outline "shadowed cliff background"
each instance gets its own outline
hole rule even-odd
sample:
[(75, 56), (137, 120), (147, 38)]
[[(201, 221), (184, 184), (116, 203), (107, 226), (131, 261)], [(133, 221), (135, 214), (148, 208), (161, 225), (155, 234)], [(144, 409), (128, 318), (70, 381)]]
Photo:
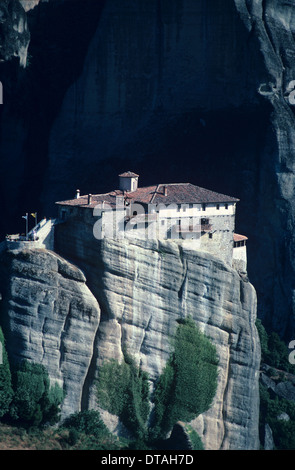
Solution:
[[(294, 271), (295, 259), (293, 238), (294, 212), (294, 115), (292, 106), (285, 96), (288, 83), (295, 78), (293, 29), (295, 7), (290, 1), (233, 0), (64, 0), (43, 1), (26, 13), (21, 9), (18, 0), (4, 0), (1, 6), (1, 51), (0, 76), (4, 89), (4, 103), (1, 107), (0, 162), (0, 188), (2, 213), (0, 228), (2, 234), (24, 230), (21, 216), (26, 212), (38, 211), (39, 216), (55, 216), (54, 201), (72, 197), (78, 187), (82, 193), (105, 192), (117, 186), (119, 172), (131, 169), (139, 173), (141, 185), (158, 182), (188, 182), (240, 198), (238, 206), (236, 231), (248, 236), (249, 277), (258, 294), (258, 314), (270, 329), (277, 331), (287, 340), (294, 338)], [(29, 1), (21, 3), (28, 8)]]

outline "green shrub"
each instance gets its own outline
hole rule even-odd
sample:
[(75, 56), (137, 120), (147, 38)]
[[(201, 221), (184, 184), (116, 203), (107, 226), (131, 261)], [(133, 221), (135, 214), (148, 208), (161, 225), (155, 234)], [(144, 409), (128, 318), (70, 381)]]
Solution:
[(189, 422), (200, 414), (208, 410), (216, 393), (217, 385), (217, 368), (218, 362), (215, 348), (207, 337), (201, 333), (192, 319), (189, 318), (181, 322), (177, 330), (174, 345), (174, 350), (157, 384), (154, 397), (154, 404), (155, 402), (153, 433), (154, 437), (164, 437), (173, 427), (176, 422), (180, 420), (185, 422)]
[(73, 428), (69, 430), (69, 435), (68, 439), (70, 446), (74, 446), (78, 441), (80, 436), (78, 431), (74, 428)]
[(85, 411), (76, 413), (70, 416), (64, 421), (63, 426), (70, 429), (75, 429), (79, 433), (83, 433), (87, 435), (92, 435), (97, 438), (103, 437), (109, 434), (109, 432), (107, 428), (101, 419), (99, 412), (94, 410), (87, 410)]
[(196, 431), (190, 427), (187, 430), (192, 445), (192, 449), (195, 450), (204, 450), (204, 447), (202, 441), (200, 437)]
[(63, 428), (69, 429), (68, 443), (72, 446), (76, 446), (75, 449), (88, 450), (119, 450), (123, 445), (116, 437), (112, 435), (103, 422), (98, 411), (94, 410), (81, 411), (70, 416), (63, 422), (62, 427)]
[[(260, 436), (261, 442), (264, 442), (264, 432), (265, 424), (269, 425), (273, 433), (273, 437), (276, 450), (295, 450), (295, 403), (277, 396), (271, 398), (270, 394), (265, 386), (260, 385)], [(287, 421), (278, 418), (282, 413), (286, 413), (291, 420)]]
[(0, 330), (0, 388), (0, 418), (4, 416), (8, 412), (10, 404), (12, 400), (13, 394), (11, 378), (11, 373), (7, 353), (5, 347), (5, 342), (3, 333), (1, 327)]
[(149, 413), (149, 393), (148, 376), (140, 369), (136, 367), (132, 359), (125, 354), (125, 360), (121, 364), (114, 360), (111, 360), (102, 365), (100, 369), (97, 390), (97, 396), (99, 405), (113, 414), (118, 415), (126, 427), (133, 432), (134, 436), (139, 439), (145, 439), (147, 431), (147, 420)]
[(264, 361), (266, 356), (269, 354), (268, 343), (268, 335), (260, 319), (257, 319), (256, 322), (256, 326), (259, 336), (261, 348), (261, 357), (262, 361)]
[(12, 375), (13, 381), (14, 396), (10, 408), (10, 416), (14, 421), (18, 421), (26, 425), (33, 426), (38, 426), (47, 422), (52, 425), (57, 422), (59, 418), (59, 405), (63, 402), (64, 394), (58, 385), (50, 388), (50, 382), (48, 374), (44, 366), (26, 361), (23, 361), (14, 372)]
[(295, 373), (295, 366), (289, 362), (289, 357), (290, 351), (287, 345), (280, 337), (276, 332), (272, 332), (268, 334), (262, 323), (260, 319), (256, 319), (256, 325), (260, 340), (261, 346), (261, 360), (271, 366), (275, 368), (281, 369), (288, 372)]
[[(120, 364), (112, 359), (100, 367), (97, 391), (98, 402), (101, 407), (120, 417), (125, 426), (134, 434), (135, 440), (130, 444), (131, 448), (151, 448), (152, 442), (164, 438), (178, 420), (189, 422), (210, 407), (217, 389), (217, 368), (218, 362), (215, 348), (206, 336), (201, 333), (192, 318), (181, 321), (176, 333), (173, 352), (157, 383), (153, 399), (155, 405), (152, 414), (152, 419), (148, 420), (150, 412), (150, 395), (147, 374), (135, 366), (133, 360), (125, 354), (125, 360)], [(196, 448), (203, 447), (195, 432), (194, 436)], [(147, 426), (148, 421), (152, 423), (150, 427)]]

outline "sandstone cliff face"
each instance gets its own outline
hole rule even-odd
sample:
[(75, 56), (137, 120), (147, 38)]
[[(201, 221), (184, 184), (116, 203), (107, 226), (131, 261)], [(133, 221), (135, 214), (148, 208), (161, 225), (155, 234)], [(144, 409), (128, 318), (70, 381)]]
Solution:
[[(122, 356), (122, 347), (125, 346), (143, 369), (148, 372), (153, 381), (159, 376), (171, 350), (171, 338), (175, 332), (178, 318), (190, 315), (194, 318), (202, 331), (210, 337), (216, 346), (220, 362), (218, 391), (212, 408), (196, 420), (194, 424), (207, 449), (245, 449), (257, 448), (258, 398), (257, 382), (260, 357), (260, 348), (254, 323), (256, 316), (256, 294), (252, 285), (240, 278), (236, 272), (212, 256), (183, 249), (176, 244), (170, 243), (152, 243), (148, 245), (126, 241), (120, 242), (104, 240), (101, 252), (101, 289), (99, 297), (102, 313), (102, 320), (99, 330), (100, 334), (98, 344), (98, 362), (115, 354), (119, 360)], [(96, 271), (91, 267), (88, 276), (95, 284)]]
[(104, 241), (102, 250), (103, 270), (102, 278), (103, 288), (103, 298), (101, 299), (102, 317), (110, 319), (104, 325), (104, 340), (98, 343), (98, 358), (105, 355), (104, 351), (108, 349), (108, 333), (115, 324), (119, 334), (116, 339), (116, 350), (121, 354), (123, 344), (153, 379), (157, 378), (167, 360), (171, 347), (170, 338), (175, 332), (177, 318), (191, 315), (204, 333), (208, 335), (216, 345), (220, 362), (218, 391), (212, 409), (196, 420), (195, 425), (207, 449), (255, 448), (257, 443), (258, 395), (257, 383), (260, 353), (260, 348), (254, 323), (256, 314), (256, 294), (251, 284), (240, 279), (236, 272), (230, 269), (217, 259), (209, 255), (189, 251), (171, 243), (155, 243), (148, 246), (136, 243)]
[(56, 382), (67, 392), (63, 407), (63, 416), (76, 411), (80, 410), (82, 397), (87, 388), (87, 377), (89, 366), (93, 353), (93, 344), (100, 317), (100, 310), (97, 302), (85, 284), (85, 277), (81, 271), (52, 252), (41, 250), (11, 251), (1, 254), (1, 290), (2, 298), (1, 321), (7, 342), (7, 348), (12, 362), (24, 359), (43, 364), (47, 368), (52, 382)]
[[(219, 359), (218, 390), (211, 409), (196, 419), (192, 424), (201, 437), (206, 449), (256, 449), (258, 445), (258, 422), (259, 408), (258, 375), (260, 360), (260, 346), (255, 326), (256, 312), (256, 294), (252, 285), (246, 280), (241, 279), (237, 272), (212, 255), (190, 251), (172, 242), (121, 241), (115, 240), (93, 241), (84, 234), (83, 238), (76, 239), (76, 251), (72, 251), (75, 263), (82, 268), (87, 280), (87, 288), (82, 271), (58, 256), (45, 250), (5, 253), (1, 271), (3, 293), (1, 322), (6, 335), (10, 354), (16, 359), (25, 358), (42, 363), (49, 369), (50, 377), (64, 386), (67, 396), (63, 409), (63, 416), (78, 410), (97, 407), (95, 381), (100, 364), (110, 358), (122, 360), (124, 347), (150, 376), (151, 386), (160, 374), (171, 352), (171, 340), (177, 328), (177, 319), (191, 315), (204, 333), (209, 336), (216, 346)], [(119, 432), (121, 424), (113, 417), (103, 412), (103, 418), (112, 431)], [(70, 232), (67, 246), (72, 247)]]

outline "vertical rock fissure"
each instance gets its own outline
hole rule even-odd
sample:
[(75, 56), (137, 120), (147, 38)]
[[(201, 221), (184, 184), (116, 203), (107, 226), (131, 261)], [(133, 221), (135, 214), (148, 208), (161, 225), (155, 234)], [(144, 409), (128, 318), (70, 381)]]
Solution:
[(184, 256), (183, 250), (181, 246), (179, 246), (179, 257), (182, 264), (182, 272), (183, 272), (182, 276), (182, 280), (181, 285), (178, 291), (178, 297), (180, 301), (183, 301), (185, 297), (186, 286), (187, 282), (188, 272), (188, 262), (186, 258)]
[(65, 359), (65, 354), (66, 348), (64, 342), (65, 344), (65, 340), (67, 333), (67, 332), (69, 325), (71, 313), (71, 304), (70, 302), (68, 309), (65, 319), (63, 327), (61, 331), (60, 340), (60, 346), (59, 351), (60, 349), (59, 367), (60, 373), (62, 370), (62, 365)]
[(152, 314), (150, 314), (149, 319), (148, 319), (146, 327), (144, 328), (144, 332), (141, 343), (139, 349), (140, 354), (143, 353), (144, 353), (144, 346), (147, 335), (148, 330), (149, 331), (152, 319)]
[(97, 368), (98, 346), (98, 342), (99, 330), (100, 322), (99, 322), (96, 330), (92, 346), (92, 354), (87, 372), (82, 386), (80, 407), (81, 411), (89, 410), (89, 403), (91, 394), (90, 391), (91, 386), (94, 384), (96, 373)]
[(227, 439), (227, 430), (226, 426), (227, 418), (226, 404), (228, 399), (229, 385), (230, 376), (231, 360), (231, 346), (230, 348), (231, 340), (231, 334), (229, 334), (228, 337), (228, 349), (229, 347), (227, 366), (227, 378), (222, 399), (222, 413), (223, 434), (222, 441), (220, 447), (221, 451), (224, 447)]

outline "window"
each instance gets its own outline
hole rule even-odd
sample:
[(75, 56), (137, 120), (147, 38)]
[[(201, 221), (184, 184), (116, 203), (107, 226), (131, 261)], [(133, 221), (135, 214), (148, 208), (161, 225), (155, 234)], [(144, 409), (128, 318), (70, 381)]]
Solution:
[(226, 202), (225, 204), (225, 208), (227, 211), (228, 207), (228, 204)]
[(209, 233), (209, 239), (212, 239), (213, 237), (213, 233)]
[(220, 204), (217, 204), (216, 207), (217, 210), (221, 209), (220, 208)]
[(203, 203), (202, 206), (202, 211), (205, 211), (206, 209), (206, 204)]

